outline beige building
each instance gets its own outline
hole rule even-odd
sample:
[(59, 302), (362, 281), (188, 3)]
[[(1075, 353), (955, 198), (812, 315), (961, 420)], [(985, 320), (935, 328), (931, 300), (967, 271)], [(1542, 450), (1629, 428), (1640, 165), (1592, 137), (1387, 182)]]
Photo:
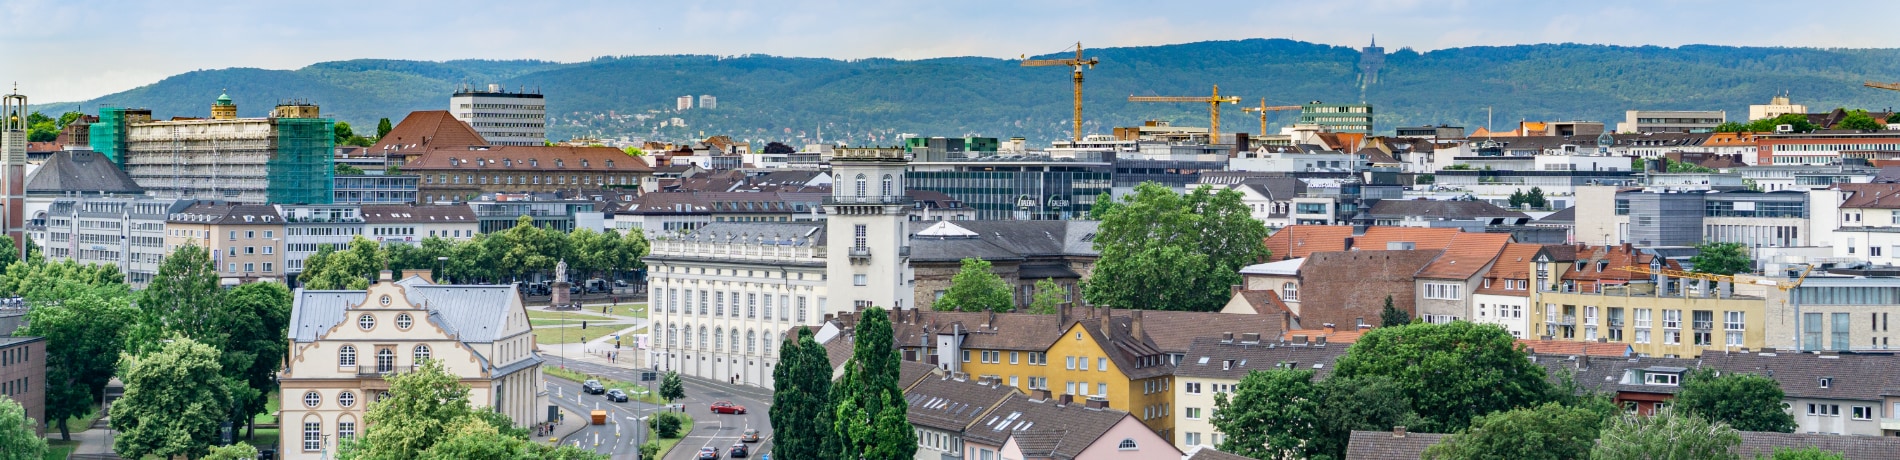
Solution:
[(296, 291), (290, 319), (290, 352), (280, 379), (281, 459), (325, 459), (335, 451), (339, 439), (361, 435), (368, 403), (388, 390), (387, 375), (413, 369), (425, 360), (435, 359), (471, 389), (470, 402), (506, 414), (520, 427), (543, 422), (548, 401), (541, 370), (542, 358), (536, 353), (533, 332), (520, 297), (511, 286), (432, 285), (415, 277), (392, 283), (384, 271), (384, 280), (364, 291)]
[(362, 235), (384, 244), (418, 244), (426, 238), (435, 237), (456, 241), (471, 240), (479, 229), (479, 222), (471, 207), (464, 205), (364, 205), (361, 209), (364, 227)]
[(1749, 106), (1749, 121), (1759, 120), (1778, 117), (1785, 114), (1808, 114), (1808, 109), (1805, 105), (1793, 104), (1787, 94), (1779, 94), (1771, 98), (1769, 104), (1757, 104)]
[(283, 280), (283, 245), (284, 221), (274, 206), (258, 204), (198, 203), (168, 216), (165, 226), (167, 255), (187, 243), (206, 248), (217, 267), (222, 284), (230, 285), (262, 280)]

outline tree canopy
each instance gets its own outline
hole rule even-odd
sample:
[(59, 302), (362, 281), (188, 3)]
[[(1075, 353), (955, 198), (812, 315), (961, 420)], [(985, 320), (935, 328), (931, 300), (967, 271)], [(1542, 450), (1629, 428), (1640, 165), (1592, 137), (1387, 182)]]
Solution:
[(76, 265), (69, 262), (28, 265), (17, 261), (1, 279), (14, 286), (21, 286), (20, 278), (31, 288), (22, 294), (30, 306), (27, 325), (18, 333), (24, 335), (45, 337), (46, 373), (43, 385), (46, 395), (46, 415), (49, 423), (60, 431), (63, 439), (70, 439), (69, 418), (92, 412), (104, 387), (115, 374), (121, 352), (125, 350), (131, 329), (140, 321), (141, 315), (125, 285), (114, 282), (99, 284), (81, 277), (46, 277), (52, 270), (33, 270)]
[(46, 441), (38, 436), (35, 430), (37, 422), (27, 416), (23, 407), (11, 398), (0, 397), (0, 460), (43, 460), (47, 447)]
[(1237, 191), (1202, 186), (1183, 196), (1165, 186), (1150, 182), (1137, 186), (1134, 193), (1117, 202), (1099, 203), (1101, 223), (1093, 246), (1102, 254), (1083, 292), (1090, 303), (1126, 308), (1201, 311), (1219, 311), (1229, 299), (1230, 286), (1242, 282), (1238, 269), (1266, 259), (1269, 255), (1263, 243), (1267, 233), (1263, 224), (1254, 218)]
[(1063, 303), (1067, 302), (1067, 291), (1051, 279), (1046, 278), (1035, 282), (1034, 291), (1030, 304), (1023, 312), (1038, 314), (1056, 314)]
[(1677, 412), (1668, 407), (1650, 415), (1622, 414), (1611, 418), (1606, 426), (1601, 430), (1598, 443), (1592, 450), (1590, 458), (1601, 460), (1697, 459), (1720, 460), (1739, 459), (1731, 450), (1743, 441), (1738, 431), (1722, 423), (1713, 423), (1702, 418)]
[(1765, 376), (1749, 373), (1731, 373), (1719, 375), (1712, 369), (1704, 368), (1693, 373), (1681, 384), (1681, 391), (1672, 402), (1673, 406), (1683, 413), (1730, 425), (1738, 430), (1790, 433), (1796, 428), (1796, 423), (1783, 402), (1784, 394), (1777, 381)]
[(1451, 432), (1464, 428), (1478, 415), (1528, 406), (1542, 402), (1550, 393), (1545, 370), (1530, 361), (1525, 352), (1504, 328), (1459, 321), (1447, 324), (1419, 323), (1373, 329), (1365, 334), (1336, 361), (1334, 378), (1385, 377), (1392, 380), (1417, 410), (1421, 420), (1421, 432)]
[(892, 326), (887, 311), (876, 306), (863, 311), (855, 332), (853, 357), (845, 364), (846, 372), (832, 387), (833, 430), (839, 441), (839, 454), (829, 458), (861, 458), (867, 460), (899, 460), (913, 458), (917, 447), (916, 435), (906, 418), (907, 404), (898, 382), (899, 371)]
[(1469, 427), (1428, 448), (1422, 458), (1429, 460), (1479, 460), (1484, 459), (1563, 460), (1589, 458), (1603, 421), (1603, 414), (1585, 408), (1571, 407), (1552, 402), (1529, 408), (1514, 409), (1476, 417)]
[(1857, 109), (1850, 112), (1836, 123), (1835, 129), (1871, 131), (1872, 130), (1882, 130), (1886, 129), (1886, 124), (1884, 120), (1877, 119), (1870, 116), (1866, 110)]
[(229, 388), (223, 379), (204, 377), (221, 375), (220, 352), (215, 348), (181, 336), (176, 336), (158, 348), (142, 356), (128, 358), (124, 377), (125, 395), (111, 405), (109, 418), (113, 430), (119, 432), (112, 443), (117, 454), (129, 458), (142, 458), (149, 454), (167, 458), (176, 455), (192, 458), (203, 457), (217, 443), (220, 422), (228, 420), (231, 412)]
[(961, 267), (942, 297), (936, 300), (933, 309), (941, 311), (981, 311), (1008, 312), (1014, 310), (1014, 303), (1009, 285), (999, 276), (992, 272), (992, 264), (988, 261), (976, 258), (966, 258), (961, 261)]
[(1381, 322), (1380, 327), (1388, 327), (1408, 324), (1412, 321), (1410, 313), (1395, 307), (1393, 296), (1388, 295), (1384, 300), (1383, 306), (1381, 312)]
[(1731, 275), (1741, 273), (1750, 273), (1754, 271), (1754, 258), (1750, 256), (1748, 248), (1739, 243), (1705, 242), (1697, 246), (1698, 252), (1687, 261), (1694, 272), (1722, 275)]
[(786, 339), (781, 346), (781, 362), (774, 369), (773, 403), (770, 409), (771, 426), (776, 427), (774, 434), (774, 452), (784, 458), (824, 458), (827, 447), (837, 448), (832, 427), (832, 406), (829, 400), (832, 370), (827, 354), (821, 345), (817, 343), (808, 328), (799, 328), (798, 333)]
[(1312, 456), (1315, 446), (1307, 440), (1317, 438), (1319, 402), (1323, 399), (1311, 381), (1313, 374), (1311, 370), (1286, 370), (1250, 371), (1235, 387), (1231, 398), (1225, 393), (1216, 393), (1211, 421), (1215, 428), (1226, 435), (1217, 447), (1222, 451), (1254, 458), (1304, 458)]

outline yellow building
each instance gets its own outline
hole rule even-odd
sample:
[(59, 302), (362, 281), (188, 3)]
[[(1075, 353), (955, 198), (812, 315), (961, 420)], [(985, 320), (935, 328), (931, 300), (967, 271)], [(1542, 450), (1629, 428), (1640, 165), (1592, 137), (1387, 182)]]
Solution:
[(975, 378), (990, 377), (1026, 391), (1046, 390), (1055, 395), (1067, 395), (1079, 401), (1091, 398), (1104, 399), (1110, 408), (1127, 411), (1163, 437), (1173, 437), (1172, 371), (1196, 337), (1236, 333), (1255, 333), (1276, 338), (1284, 329), (1281, 316), (1191, 312), (1076, 308), (1053, 315), (918, 311), (898, 311), (893, 318), (896, 343), (904, 360), (930, 363), (949, 372)]
[(1745, 284), (1731, 286), (1645, 275), (1643, 269), (1680, 269), (1672, 263), (1628, 246), (1580, 246), (1548, 245), (1531, 259), (1535, 290), (1531, 293), (1528, 324), (1533, 339), (1626, 343), (1640, 356), (1694, 358), (1709, 350), (1759, 350), (1765, 346), (1768, 294), (1764, 286)]

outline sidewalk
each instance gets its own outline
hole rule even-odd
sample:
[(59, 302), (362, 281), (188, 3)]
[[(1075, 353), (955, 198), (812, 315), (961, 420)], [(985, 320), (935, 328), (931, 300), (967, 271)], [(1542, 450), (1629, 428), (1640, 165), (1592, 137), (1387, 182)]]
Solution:
[[(114, 458), (112, 446), (112, 440), (109, 434), (109, 430), (104, 428), (95, 428), (71, 432), (72, 440), (75, 444), (75, 450), (70, 454), (75, 455), (91, 455), (95, 456), (110, 455)], [(60, 435), (57, 429), (49, 430), (45, 439), (52, 441), (60, 440)]]
[(588, 420), (584, 414), (575, 413), (565, 407), (559, 409), (562, 416), (562, 422), (556, 426), (549, 436), (543, 438), (544, 442), (557, 443), (562, 439), (584, 429), (588, 426)]

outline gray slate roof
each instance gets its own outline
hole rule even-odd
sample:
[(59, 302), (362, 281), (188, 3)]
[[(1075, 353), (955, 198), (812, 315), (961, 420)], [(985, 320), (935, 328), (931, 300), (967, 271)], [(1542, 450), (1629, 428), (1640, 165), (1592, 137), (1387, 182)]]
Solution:
[(1672, 368), (1684, 373), (1683, 378), (1702, 366), (1701, 360), (1688, 358), (1631, 357), (1569, 356), (1538, 354), (1533, 356), (1536, 363), (1545, 367), (1550, 378), (1554, 381), (1565, 372), (1572, 373), (1573, 381), (1584, 390), (1604, 392), (1625, 392), (1663, 394), (1678, 394), (1682, 388), (1678, 385), (1646, 385), (1639, 381), (1624, 382), (1624, 377), (1634, 370), (1661, 370)]
[(1485, 201), (1421, 200), (1381, 200), (1366, 213), (1374, 218), (1391, 217), (1419, 217), (1429, 219), (1461, 219), (1524, 218), (1530, 217), (1522, 212), (1511, 211)]
[[(1761, 374), (1775, 379), (1789, 398), (1803, 398), (1870, 401), (1881, 400), (1886, 389), (1900, 387), (1900, 359), (1891, 355), (1861, 354), (1822, 355), (1803, 353), (1750, 353), (1712, 351), (1704, 353), (1701, 359), (1705, 365), (1722, 371)], [(1820, 386), (1822, 378), (1829, 379), (1827, 389)]]
[(929, 226), (911, 225), (912, 261), (954, 261), (969, 257), (975, 257), (987, 260), (1004, 260), (1038, 256), (1098, 256), (1092, 245), (1100, 222), (1071, 220), (1067, 221), (943, 221), (977, 234), (975, 237), (933, 237), (916, 235)]
[(1381, 431), (1352, 431), (1346, 453), (1346, 460), (1418, 460), (1427, 448), (1439, 442), (1448, 435), (1428, 433), (1406, 433), (1402, 436), (1395, 436), (1393, 432)]
[(932, 377), (924, 377), (905, 391), (905, 398), (908, 402), (907, 417), (911, 423), (925, 427), (955, 432), (960, 432), (966, 427), (1010, 395), (1017, 394), (1014, 388), (1006, 385), (987, 385), (965, 380), (952, 379), (947, 375)]
[(145, 191), (123, 170), (112, 163), (105, 155), (90, 151), (61, 151), (53, 153), (26, 181), (25, 191), (30, 194), (62, 194), (66, 192), (120, 194), (141, 194)]
[[(1026, 439), (1019, 439), (1019, 444), (1029, 443), (1024, 449), (1037, 448), (1053, 450), (1053, 457), (1061, 459), (1073, 459), (1129, 414), (1119, 410), (1086, 408), (1082, 399), (1063, 406), (1054, 398), (1046, 400), (1033, 400), (1027, 395), (1013, 394), (988, 415), (978, 420), (964, 432), (964, 438), (1001, 447), (1011, 435), (1027, 435)], [(1058, 444), (1050, 448), (1046, 442), (1054, 436), (1059, 436)]]
[[(414, 285), (405, 287), (410, 302), (431, 310), (428, 319), (466, 343), (485, 343), (494, 341), (503, 327), (511, 302), (518, 300), (514, 285)], [(366, 291), (342, 290), (299, 290), (295, 293), (288, 334), (292, 340), (302, 343), (314, 342), (317, 337), (345, 319), (345, 312), (348, 306), (366, 301)]]
[[(1245, 344), (1238, 341), (1223, 343), (1221, 337), (1203, 337), (1196, 339), (1175, 370), (1175, 375), (1185, 377), (1239, 380), (1250, 371), (1278, 369), (1284, 363), (1296, 370), (1307, 370), (1315, 372), (1315, 379), (1321, 379), (1330, 375), (1334, 368), (1333, 362), (1350, 347), (1346, 344), (1327, 346), (1296, 346), (1275, 342)], [(1225, 360), (1234, 360), (1233, 364), (1223, 369)], [(1277, 336), (1264, 340), (1277, 340)]]
[(826, 228), (824, 222), (720, 222), (706, 225), (684, 238), (689, 240), (696, 238), (708, 241), (713, 238), (730, 241), (742, 237), (752, 238), (763, 237), (768, 244), (776, 238), (781, 244), (802, 246), (812, 244), (819, 246), (825, 245)]

